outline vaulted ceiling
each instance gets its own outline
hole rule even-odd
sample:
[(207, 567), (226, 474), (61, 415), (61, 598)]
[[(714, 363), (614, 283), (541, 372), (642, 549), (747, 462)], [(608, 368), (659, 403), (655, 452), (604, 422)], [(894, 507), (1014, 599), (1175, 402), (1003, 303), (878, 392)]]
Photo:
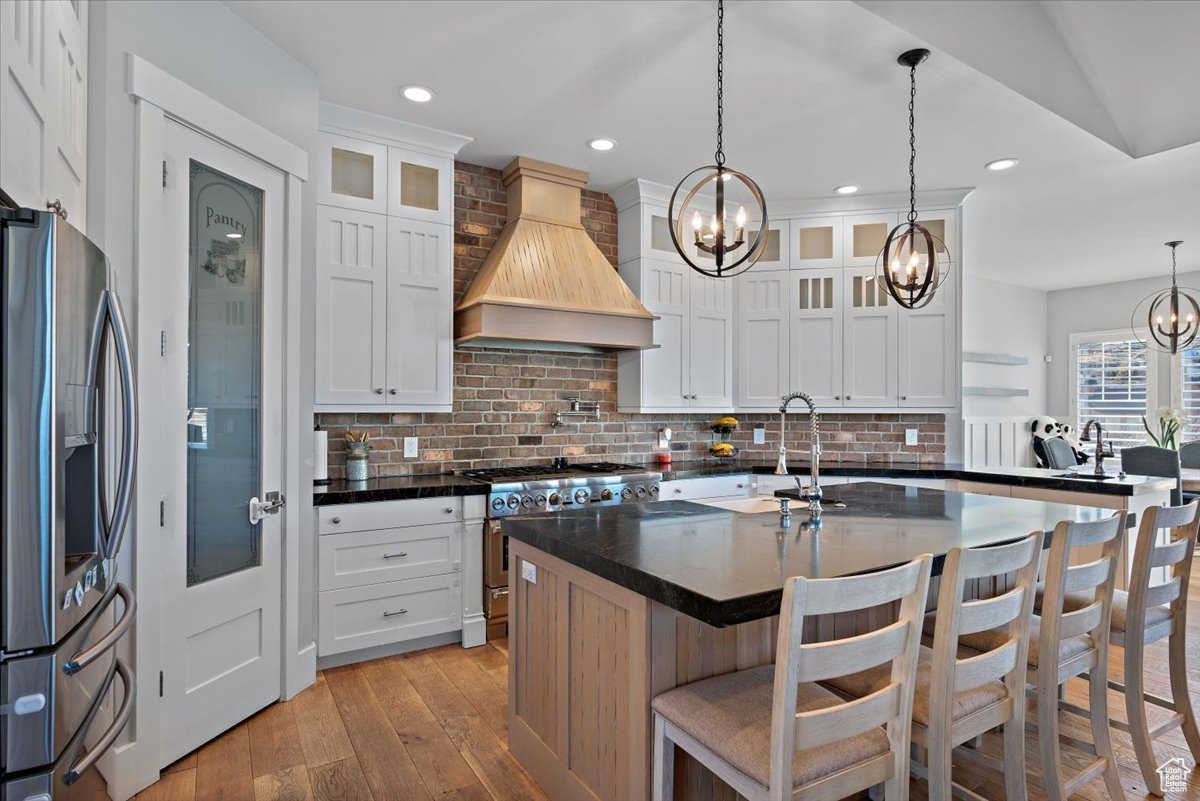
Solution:
[[(858, 184), (864, 193), (898, 192), (907, 186), (907, 74), (894, 61), (901, 51), (923, 45), (935, 52), (918, 74), (918, 182), (923, 188), (977, 187), (967, 199), (964, 268), (998, 280), (1049, 289), (1164, 274), (1161, 242), (1176, 238), (1188, 241), (1180, 250), (1180, 269), (1200, 269), (1200, 50), (1193, 39), (1200, 26), (1200, 2), (1032, 2), (883, 0), (783, 2), (729, 1), (726, 7), (725, 148), (730, 165), (755, 176), (771, 199), (826, 197), (837, 184)], [(635, 177), (672, 184), (691, 168), (711, 160), (714, 147), (714, 4), (708, 0), (591, 2), (305, 2), (301, 0), (227, 0), (231, 8), (318, 75), (324, 100), (475, 137), (460, 157), (497, 168), (519, 154), (589, 170), (593, 188), (608, 191)], [(434, 102), (420, 106), (401, 99), (398, 86), (424, 83), (438, 92)], [(986, 161), (1015, 155), (1021, 166), (1002, 174), (985, 171)], [(615, 138), (619, 147), (603, 155), (585, 147), (597, 135)]]

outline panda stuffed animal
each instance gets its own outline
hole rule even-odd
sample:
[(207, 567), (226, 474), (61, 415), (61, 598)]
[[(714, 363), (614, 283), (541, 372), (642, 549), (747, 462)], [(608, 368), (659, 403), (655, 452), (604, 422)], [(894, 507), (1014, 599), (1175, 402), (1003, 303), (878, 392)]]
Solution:
[(1047, 416), (1040, 416), (1033, 419), (1030, 426), (1033, 443), (1033, 450), (1039, 466), (1044, 468), (1049, 466), (1045, 450), (1042, 444), (1047, 439), (1062, 439), (1070, 445), (1075, 454), (1077, 464), (1084, 464), (1090, 459), (1089, 455), (1082, 451), (1072, 428), (1069, 424), (1060, 423), (1055, 418)]

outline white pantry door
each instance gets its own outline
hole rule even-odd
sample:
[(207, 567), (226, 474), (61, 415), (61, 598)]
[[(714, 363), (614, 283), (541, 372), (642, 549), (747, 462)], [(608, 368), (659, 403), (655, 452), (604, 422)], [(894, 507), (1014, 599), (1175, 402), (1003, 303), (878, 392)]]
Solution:
[(170, 380), (161, 389), (164, 441), (145, 445), (165, 449), (169, 463), (163, 533), (166, 539), (163, 581), (161, 764), (176, 760), (281, 696), (281, 525), (278, 513), (251, 522), (250, 501), (281, 489), (282, 337), (284, 178), (281, 172), (182, 125), (167, 120), (165, 131), (162, 270), (168, 290), (163, 298), (139, 302), (166, 304), (170, 322), (162, 348)]

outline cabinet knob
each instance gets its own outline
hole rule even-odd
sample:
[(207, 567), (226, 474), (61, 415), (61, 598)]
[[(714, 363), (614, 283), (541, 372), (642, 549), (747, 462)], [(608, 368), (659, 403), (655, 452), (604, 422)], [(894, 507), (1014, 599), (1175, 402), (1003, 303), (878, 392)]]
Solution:
[(841, 398), (841, 396), (839, 395), (835, 395), (834, 398), (836, 400), (840, 400)]
[(383, 388), (379, 387), (381, 388), (375, 388), (374, 392), (378, 395), (382, 395), (384, 391)]
[(735, 486), (739, 489), (743, 489), (745, 488), (745, 484), (743, 483), (739, 483)]
[(675, 494), (680, 494), (682, 493), (682, 489), (677, 487), (677, 488), (672, 489)]
[(339, 516), (335, 516), (331, 519), (331, 523), (336, 524), (340, 524), (342, 521), (340, 517)]
[(850, 395), (846, 395), (845, 398), (846, 400), (850, 400), (851, 398), (851, 396)]
[(64, 221), (67, 220), (67, 210), (60, 200), (56, 198), (52, 201), (47, 200), (46, 205), (47, 210), (51, 210)]
[(394, 395), (398, 394), (398, 390), (394, 388), (390, 388), (388, 391), (390, 395)]
[(901, 395), (900, 398), (901, 400), (905, 400), (906, 401), (908, 399), (906, 395)]
[(452, 507), (447, 507), (443, 509), (444, 514), (445, 514), (449, 515), (454, 513), (454, 508)]

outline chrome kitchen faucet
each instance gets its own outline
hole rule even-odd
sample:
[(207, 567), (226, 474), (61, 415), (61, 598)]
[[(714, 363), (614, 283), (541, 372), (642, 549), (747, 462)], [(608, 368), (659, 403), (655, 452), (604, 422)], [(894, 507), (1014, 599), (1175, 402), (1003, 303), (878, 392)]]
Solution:
[(808, 488), (803, 487), (799, 476), (795, 478), (801, 499), (809, 502), (809, 513), (815, 516), (821, 514), (821, 501), (823, 493), (819, 485), (820, 433), (819, 413), (811, 397), (803, 392), (795, 392), (781, 398), (780, 411), (780, 441), (778, 462), (775, 471), (775, 475), (788, 475), (786, 460), (786, 414), (788, 406), (793, 400), (803, 400), (808, 406), (811, 431), (811, 450), (810, 483)]

